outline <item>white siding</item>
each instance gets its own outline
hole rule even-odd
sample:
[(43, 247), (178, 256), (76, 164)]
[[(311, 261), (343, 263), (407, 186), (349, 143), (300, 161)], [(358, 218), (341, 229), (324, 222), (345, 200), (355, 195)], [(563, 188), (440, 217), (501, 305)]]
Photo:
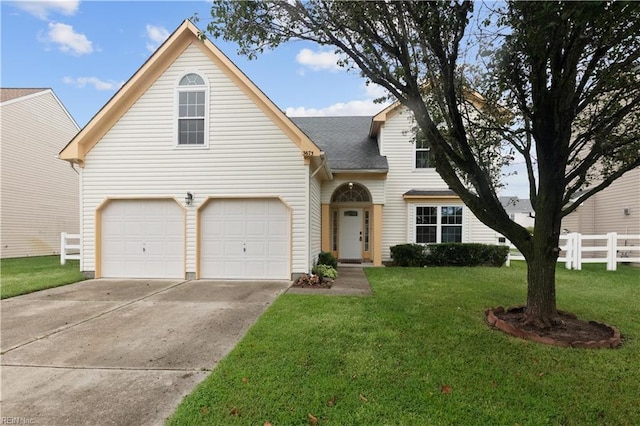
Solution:
[[(387, 157), (389, 169), (386, 181), (386, 197), (383, 210), (383, 236), (382, 257), (384, 261), (390, 259), (390, 246), (410, 242), (409, 236), (413, 234), (413, 222), (410, 204), (403, 198), (403, 194), (412, 189), (433, 190), (447, 190), (448, 186), (434, 169), (415, 169), (414, 159), (415, 152), (410, 129), (415, 126), (411, 114), (405, 107), (400, 112), (386, 121), (381, 128), (379, 136), (379, 144), (381, 148), (381, 154)], [(465, 242), (495, 243), (497, 240), (495, 232), (480, 222), (469, 209), (464, 207), (464, 216), (463, 237)]]
[(67, 163), (56, 158), (59, 152), (79, 130), (75, 123), (50, 89), (2, 104), (0, 112), (1, 146), (1, 248), (2, 258), (59, 254), (60, 232), (79, 233), (79, 186), (78, 175)]
[(312, 178), (310, 178), (310, 186), (309, 190), (310, 198), (309, 214), (310, 218), (310, 231), (309, 235), (310, 241), (310, 260), (309, 270), (317, 259), (318, 255), (321, 251), (321, 184), (317, 175)]
[[(308, 166), (304, 165), (301, 152), (258, 106), (202, 53), (198, 47), (191, 45), (181, 55), (152, 85), (109, 131), (87, 156), (83, 179), (84, 270), (90, 271), (95, 269), (94, 217), (96, 209), (106, 197), (174, 197), (183, 202), (187, 190), (194, 194), (193, 206), (187, 207), (186, 252), (186, 272), (194, 272), (196, 255), (195, 226), (196, 209), (208, 197), (243, 197), (280, 196), (292, 209), (292, 272), (306, 272), (309, 247), (307, 237), (308, 228), (307, 191)], [(209, 148), (176, 148), (174, 135), (175, 125), (175, 86), (178, 78), (189, 70), (203, 74), (210, 84), (209, 113)]]

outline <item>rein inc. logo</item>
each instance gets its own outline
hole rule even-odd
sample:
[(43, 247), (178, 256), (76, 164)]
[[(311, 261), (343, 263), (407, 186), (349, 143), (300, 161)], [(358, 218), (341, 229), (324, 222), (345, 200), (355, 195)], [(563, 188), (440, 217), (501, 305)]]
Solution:
[(4, 416), (0, 417), (0, 424), (5, 425), (29, 425), (36, 424), (36, 423), (35, 419), (26, 417), (8, 416)]

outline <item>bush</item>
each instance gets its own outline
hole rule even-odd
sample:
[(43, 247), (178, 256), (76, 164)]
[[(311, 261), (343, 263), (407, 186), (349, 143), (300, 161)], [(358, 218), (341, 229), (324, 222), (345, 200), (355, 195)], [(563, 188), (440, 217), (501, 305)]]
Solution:
[(491, 266), (500, 267), (506, 262), (509, 246), (492, 245), (473, 243), (443, 243), (441, 244), (432, 244), (428, 246), (425, 265), (430, 266)]
[(394, 266), (409, 267), (436, 266), (491, 266), (500, 267), (505, 263), (509, 250), (508, 246), (482, 244), (474, 243), (442, 243), (440, 244), (430, 244), (426, 246), (419, 244), (402, 244), (391, 247), (391, 254)]
[(329, 252), (320, 252), (318, 256), (318, 260), (316, 264), (319, 265), (326, 265), (336, 269), (338, 264), (337, 259)]
[(322, 281), (324, 278), (335, 279), (337, 278), (337, 271), (334, 267), (323, 264), (316, 264), (312, 269), (312, 273), (320, 277)]
[(426, 246), (419, 244), (400, 244), (390, 248), (394, 266), (407, 267), (420, 267), (426, 265)]

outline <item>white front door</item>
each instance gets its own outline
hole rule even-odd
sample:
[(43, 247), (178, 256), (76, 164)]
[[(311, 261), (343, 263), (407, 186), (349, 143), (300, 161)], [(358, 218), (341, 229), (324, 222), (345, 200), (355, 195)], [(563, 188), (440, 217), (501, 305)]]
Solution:
[(200, 278), (223, 279), (290, 279), (290, 210), (278, 199), (229, 199), (227, 200), (214, 200), (205, 206), (200, 216), (201, 262)]
[(339, 257), (342, 259), (362, 259), (362, 221), (363, 209), (348, 208), (344, 208), (339, 210), (339, 227), (340, 231), (339, 246)]
[(185, 230), (183, 209), (173, 200), (132, 200), (112, 200), (102, 212), (101, 223), (102, 231), (101, 254), (102, 277), (121, 278), (185, 278), (184, 257), (185, 247), (184, 236)]

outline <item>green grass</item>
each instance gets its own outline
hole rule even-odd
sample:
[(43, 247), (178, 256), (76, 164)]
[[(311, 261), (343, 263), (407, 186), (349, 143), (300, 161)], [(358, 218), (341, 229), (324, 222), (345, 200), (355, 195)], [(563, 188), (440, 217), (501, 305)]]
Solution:
[(60, 265), (60, 258), (57, 256), (44, 256), (40, 257), (34, 257), (3, 259), (0, 262), (0, 297), (3, 299), (80, 281), (85, 279), (79, 268), (79, 261), (75, 260), (68, 261), (64, 266)]
[(286, 294), (280, 297), (250, 330), (243, 340), (183, 402), (167, 423), (171, 425), (205, 424), (288, 425), (310, 425), (309, 413), (319, 420), (317, 424), (346, 425), (486, 425), (542, 425), (639, 424), (640, 416), (640, 270), (622, 266), (617, 272), (606, 272), (603, 265), (588, 265), (584, 271), (558, 270), (557, 295), (559, 308), (573, 312), (583, 319), (604, 321), (620, 328), (625, 340), (621, 348), (592, 350), (551, 347), (516, 339), (488, 327), (484, 322), (484, 308), (524, 303), (526, 290), (524, 262), (514, 262), (511, 268), (366, 269), (375, 296), (368, 298)]

